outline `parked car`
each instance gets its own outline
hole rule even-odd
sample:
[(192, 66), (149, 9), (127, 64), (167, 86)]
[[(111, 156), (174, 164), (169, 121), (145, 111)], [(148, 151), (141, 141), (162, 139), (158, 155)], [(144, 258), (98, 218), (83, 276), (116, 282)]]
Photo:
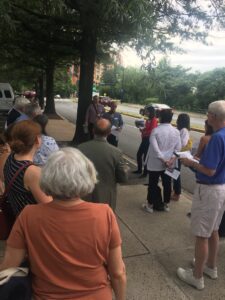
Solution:
[(166, 104), (156, 103), (151, 103), (153, 104), (149, 104), (145, 106), (146, 107), (140, 109), (139, 114), (143, 115), (144, 117), (146, 109), (148, 109), (150, 107), (154, 107), (154, 108), (156, 112), (156, 117), (159, 118), (160, 112), (163, 110), (168, 110), (172, 111), (172, 108)]
[(12, 108), (14, 99), (14, 93), (12, 88), (10, 84), (8, 83), (0, 83), (0, 111), (3, 112), (7, 112)]

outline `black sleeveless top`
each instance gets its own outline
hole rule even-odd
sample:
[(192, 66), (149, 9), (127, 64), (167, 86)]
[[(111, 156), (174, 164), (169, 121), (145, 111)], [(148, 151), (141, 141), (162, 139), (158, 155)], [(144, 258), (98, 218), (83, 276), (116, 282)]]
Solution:
[[(12, 208), (14, 214), (16, 217), (27, 204), (36, 204), (37, 202), (34, 198), (31, 192), (27, 190), (24, 186), (24, 176), (26, 169), (30, 166), (28, 165), (21, 171), (20, 172), (13, 183), (7, 195), (7, 198)], [(9, 155), (9, 156), (5, 163), (4, 170), (5, 187), (7, 187), (12, 179), (14, 175), (21, 166), (29, 162), (28, 160), (18, 161), (14, 159), (14, 155), (13, 153)]]

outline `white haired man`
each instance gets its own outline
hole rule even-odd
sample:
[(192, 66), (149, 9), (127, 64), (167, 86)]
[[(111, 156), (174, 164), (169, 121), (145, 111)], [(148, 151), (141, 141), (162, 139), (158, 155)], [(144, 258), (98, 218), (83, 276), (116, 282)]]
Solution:
[(193, 199), (191, 214), (191, 229), (196, 238), (195, 247), (195, 259), (193, 260), (194, 268), (193, 270), (186, 270), (178, 267), (177, 274), (180, 279), (200, 290), (204, 288), (204, 282), (203, 273), (212, 279), (217, 279), (217, 255), (219, 243), (218, 229), (225, 209), (225, 100), (220, 100), (211, 103), (208, 108), (208, 122), (213, 128), (214, 132), (209, 142), (202, 155), (199, 163), (186, 158), (182, 158), (181, 161), (185, 166), (194, 168), (196, 171), (196, 175), (197, 183)]

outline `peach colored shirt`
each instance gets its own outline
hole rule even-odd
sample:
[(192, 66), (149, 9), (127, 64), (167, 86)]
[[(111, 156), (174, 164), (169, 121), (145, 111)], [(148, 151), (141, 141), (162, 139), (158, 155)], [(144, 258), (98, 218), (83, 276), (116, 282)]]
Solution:
[(107, 271), (107, 262), (109, 250), (121, 244), (121, 238), (116, 218), (109, 205), (85, 202), (69, 207), (62, 206), (55, 201), (50, 203), (26, 206), (18, 218), (15, 224), (7, 242), (8, 246), (20, 249), (26, 249), (30, 263), (31, 272), (33, 276), (32, 281), (35, 299), (42, 300), (64, 299), (107, 300), (112, 299), (112, 292)]

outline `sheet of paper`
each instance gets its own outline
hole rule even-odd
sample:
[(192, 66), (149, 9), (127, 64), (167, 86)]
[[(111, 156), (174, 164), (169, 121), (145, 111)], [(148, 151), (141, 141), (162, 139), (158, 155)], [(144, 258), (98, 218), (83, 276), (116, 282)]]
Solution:
[(176, 180), (177, 180), (178, 176), (179, 178), (180, 173), (181, 172), (175, 169), (171, 170), (170, 169), (166, 169), (165, 174), (171, 177)]
[(117, 139), (119, 135), (119, 131), (118, 131), (116, 126), (113, 125), (111, 128), (111, 134), (117, 137)]
[(177, 155), (181, 158), (187, 158), (192, 160), (198, 163), (199, 163), (199, 161), (195, 159), (194, 158), (190, 151), (185, 151), (181, 152), (176, 152)]

